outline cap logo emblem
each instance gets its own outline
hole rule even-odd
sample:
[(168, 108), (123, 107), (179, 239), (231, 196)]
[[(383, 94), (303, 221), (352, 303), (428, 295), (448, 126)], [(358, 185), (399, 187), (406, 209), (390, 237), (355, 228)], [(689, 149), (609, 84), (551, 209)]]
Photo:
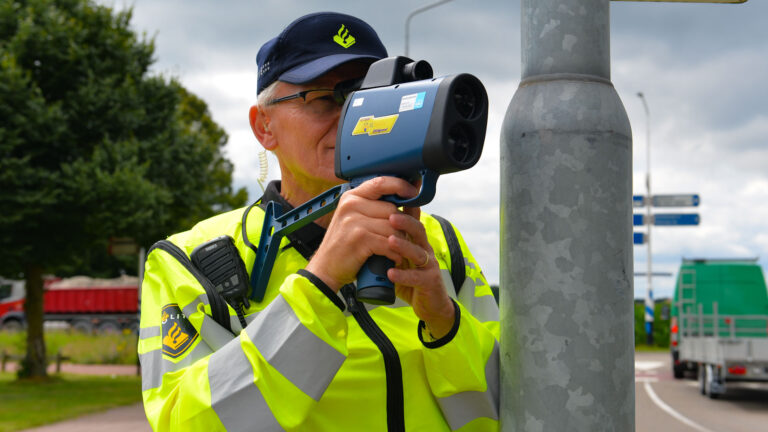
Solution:
[(263, 75), (269, 71), (270, 67), (270, 63), (271, 62), (267, 61), (259, 68), (259, 77), (263, 76)]
[(342, 24), (336, 35), (334, 35), (333, 40), (338, 44), (344, 48), (348, 48), (353, 45), (356, 41), (354, 37), (349, 34), (349, 30)]

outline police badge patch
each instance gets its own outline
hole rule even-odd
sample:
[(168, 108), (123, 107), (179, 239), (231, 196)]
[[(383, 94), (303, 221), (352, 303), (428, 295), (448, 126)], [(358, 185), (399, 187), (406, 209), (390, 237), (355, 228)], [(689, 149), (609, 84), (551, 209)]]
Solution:
[(162, 352), (167, 355), (173, 358), (177, 358), (183, 354), (188, 350), (199, 335), (197, 331), (182, 313), (177, 304), (167, 304), (162, 309), (162, 332), (163, 336), (162, 345)]

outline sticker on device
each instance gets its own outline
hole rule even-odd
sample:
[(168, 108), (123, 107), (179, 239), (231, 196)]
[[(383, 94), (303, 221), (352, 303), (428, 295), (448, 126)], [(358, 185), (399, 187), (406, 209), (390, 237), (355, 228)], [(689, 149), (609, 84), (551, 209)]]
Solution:
[(400, 103), (399, 112), (407, 111), (412, 110), (419, 109), (423, 107), (424, 100), (426, 92), (418, 92), (420, 93), (411, 94), (403, 96)]

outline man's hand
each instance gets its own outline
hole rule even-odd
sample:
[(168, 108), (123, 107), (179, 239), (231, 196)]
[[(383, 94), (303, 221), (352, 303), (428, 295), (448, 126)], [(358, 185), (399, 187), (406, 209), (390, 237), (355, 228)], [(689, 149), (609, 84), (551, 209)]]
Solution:
[(367, 259), (372, 255), (383, 255), (398, 264), (403, 261), (401, 254), (390, 247), (389, 237), (405, 237), (390, 221), (392, 216), (399, 212), (394, 204), (379, 200), (381, 196), (394, 194), (406, 198), (415, 197), (418, 192), (417, 188), (404, 180), (394, 177), (378, 177), (365, 182), (357, 187), (344, 193), (341, 198), (329, 225), (322, 243), (308, 264), (306, 269), (318, 277), (336, 292), (342, 286), (355, 280), (359, 270)]
[(434, 338), (438, 339), (446, 335), (451, 329), (454, 323), (455, 315), (454, 306), (445, 289), (438, 264), (433, 251), (428, 241), (425, 229), (419, 218), (421, 211), (417, 208), (405, 208), (404, 212), (392, 214), (389, 221), (395, 229), (406, 234), (405, 238), (400, 235), (391, 235), (388, 240), (391, 249), (407, 260), (394, 268), (390, 269), (387, 274), (390, 280), (395, 283), (396, 295), (411, 305), (416, 315), (424, 321), (430, 333)]

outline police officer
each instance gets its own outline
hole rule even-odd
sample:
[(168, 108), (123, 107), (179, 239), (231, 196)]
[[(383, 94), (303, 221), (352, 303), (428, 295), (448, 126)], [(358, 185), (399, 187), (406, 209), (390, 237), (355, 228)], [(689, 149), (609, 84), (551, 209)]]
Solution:
[[(282, 181), (270, 183), (257, 205), (212, 217), (150, 249), (143, 284), (139, 353), (142, 366), (142, 390), (147, 417), (154, 430), (391, 430), (497, 430), (498, 424), (498, 310), (490, 289), (459, 233), (452, 250), (439, 221), (415, 208), (397, 209), (393, 204), (378, 200), (382, 195), (416, 196), (416, 187), (395, 177), (377, 177), (343, 194), (336, 211), (284, 238), (262, 302), (252, 302), (244, 312), (244, 329), (235, 309), (211, 297), (187, 257), (201, 243), (222, 235), (231, 236), (248, 270), (253, 264), (266, 202), (276, 201), (289, 210), (342, 182), (334, 174), (334, 149), (341, 104), (333, 90), (339, 83), (364, 76), (369, 64), (388, 55), (374, 30), (359, 18), (337, 13), (315, 13), (297, 19), (258, 50), (258, 99), (248, 114), (252, 130), (263, 147), (277, 155)], [(351, 286), (361, 265), (373, 254), (386, 256), (398, 265), (386, 274), (396, 285), (397, 301), (390, 306), (357, 303)], [(451, 253), (464, 255), (466, 278), (455, 285), (450, 278)], [(223, 307), (225, 319), (212, 318)]]

